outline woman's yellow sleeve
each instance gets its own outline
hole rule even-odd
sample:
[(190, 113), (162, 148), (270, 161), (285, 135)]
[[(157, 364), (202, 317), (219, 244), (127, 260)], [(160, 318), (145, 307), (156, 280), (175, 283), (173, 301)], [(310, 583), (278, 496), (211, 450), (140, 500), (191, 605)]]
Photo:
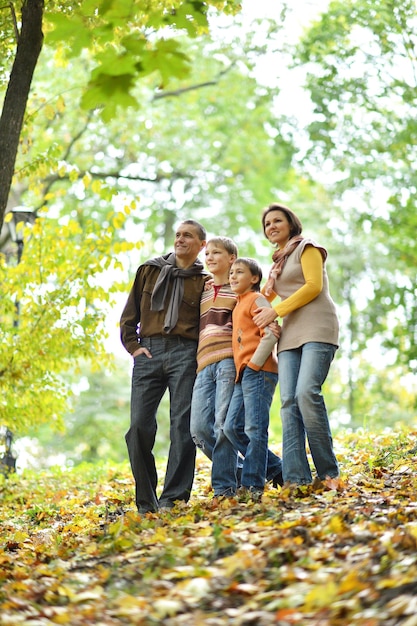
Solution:
[(305, 281), (305, 284), (282, 302), (278, 295), (271, 303), (278, 316), (283, 317), (295, 310), (307, 304), (316, 298), (322, 290), (323, 286), (323, 259), (321, 253), (318, 248), (308, 245), (304, 250), (301, 256), (301, 266)]

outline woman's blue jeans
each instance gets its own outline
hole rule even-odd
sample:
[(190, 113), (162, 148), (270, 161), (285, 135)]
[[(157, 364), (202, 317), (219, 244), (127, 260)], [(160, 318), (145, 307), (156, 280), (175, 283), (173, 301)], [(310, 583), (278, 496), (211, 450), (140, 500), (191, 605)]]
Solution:
[(244, 433), (247, 439), (247, 445), (243, 463), (241, 483), (245, 487), (250, 487), (263, 491), (266, 478), (268, 455), (268, 442), (269, 412), (279, 375), (263, 371), (256, 371), (246, 366), (240, 382), (236, 383), (224, 426), (224, 434), (231, 443), (237, 447), (236, 437), (240, 435), (242, 420), (244, 414)]
[(312, 476), (307, 456), (306, 445), (306, 435), (314, 464), (319, 478), (334, 477), (339, 476), (339, 468), (333, 449), (333, 444), (327, 412), (322, 393), (322, 386), (326, 378), (337, 348), (331, 344), (316, 342), (308, 342), (299, 348), (280, 352), (279, 357), (281, 412), (283, 440), (283, 478), (285, 483), (308, 484), (312, 482)]

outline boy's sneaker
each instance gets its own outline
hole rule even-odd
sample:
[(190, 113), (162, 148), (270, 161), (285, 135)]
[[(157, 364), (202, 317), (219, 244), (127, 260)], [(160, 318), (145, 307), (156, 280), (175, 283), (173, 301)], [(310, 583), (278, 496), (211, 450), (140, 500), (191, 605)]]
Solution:
[(243, 502), (247, 503), (252, 502), (260, 502), (263, 494), (263, 490), (259, 488), (253, 487), (245, 487), (243, 486), (238, 489), (237, 495), (239, 502)]

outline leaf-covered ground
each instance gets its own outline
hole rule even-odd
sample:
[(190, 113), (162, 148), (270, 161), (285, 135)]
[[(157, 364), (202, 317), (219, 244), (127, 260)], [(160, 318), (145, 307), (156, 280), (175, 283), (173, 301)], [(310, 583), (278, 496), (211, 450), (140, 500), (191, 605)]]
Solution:
[(71, 626), (152, 625), (256, 625), (417, 626), (417, 432), (404, 431), (379, 434), (351, 434), (334, 438), (342, 470), (342, 479), (292, 493), (267, 486), (262, 503), (227, 500), (215, 503), (210, 487), (210, 464), (199, 455), (194, 493), (190, 502), (167, 513), (138, 516), (133, 503), (133, 483), (128, 466), (114, 467), (85, 466), (69, 471), (29, 472), (0, 481), (1, 502), (0, 589), (0, 624), (39, 626), (64, 623)]

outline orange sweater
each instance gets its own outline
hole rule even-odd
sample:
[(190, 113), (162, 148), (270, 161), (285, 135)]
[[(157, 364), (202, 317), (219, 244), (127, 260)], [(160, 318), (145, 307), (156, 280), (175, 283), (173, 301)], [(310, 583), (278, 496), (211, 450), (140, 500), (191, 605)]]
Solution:
[(256, 371), (260, 370), (277, 373), (278, 369), (276, 351), (276, 346), (277, 340), (269, 328), (261, 329), (257, 327), (253, 320), (254, 311), (259, 307), (271, 306), (266, 299), (261, 293), (252, 291), (239, 296), (232, 315), (233, 325), (232, 340), (234, 361), (236, 368), (236, 381), (240, 380), (244, 368), (247, 366)]

